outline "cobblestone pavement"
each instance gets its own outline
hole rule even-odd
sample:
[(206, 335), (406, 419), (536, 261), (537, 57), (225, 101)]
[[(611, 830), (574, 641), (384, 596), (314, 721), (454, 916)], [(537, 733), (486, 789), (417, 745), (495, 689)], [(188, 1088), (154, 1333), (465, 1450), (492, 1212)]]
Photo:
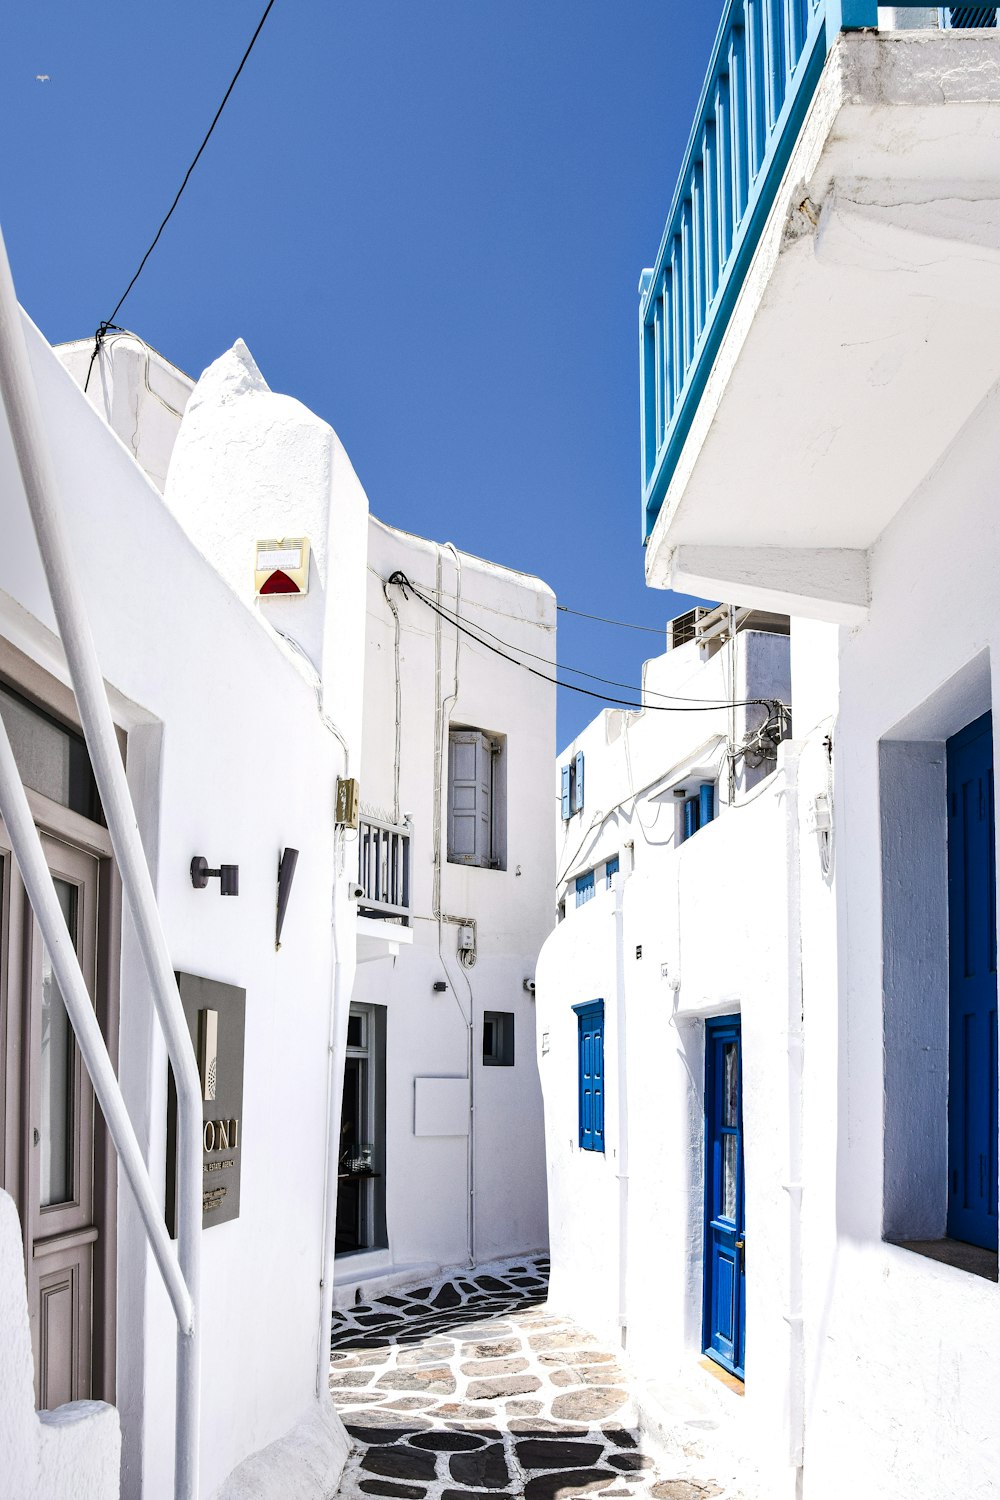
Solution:
[(502, 1500), (503, 1496), (540, 1500), (587, 1494), (655, 1500), (706, 1500), (723, 1492), (715, 1483), (658, 1473), (651, 1458), (642, 1452), (627, 1380), (615, 1357), (569, 1319), (546, 1311), (548, 1261), (537, 1258), (486, 1268), (384, 1296), (333, 1317), (330, 1390), (354, 1443), (338, 1493), (342, 1500), (381, 1496), (397, 1500)]

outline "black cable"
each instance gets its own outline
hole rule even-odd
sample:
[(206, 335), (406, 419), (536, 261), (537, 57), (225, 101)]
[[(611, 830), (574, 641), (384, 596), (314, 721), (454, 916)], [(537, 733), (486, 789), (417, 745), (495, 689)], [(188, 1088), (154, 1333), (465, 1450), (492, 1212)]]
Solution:
[[(544, 681), (561, 688), (603, 702), (638, 711), (645, 710), (679, 713), (716, 712), (725, 707), (761, 706), (772, 710), (780, 706), (776, 700), (754, 699), (723, 703), (705, 703), (694, 706), (638, 703), (603, 694), (572, 684), (562, 682), (511, 655), (478, 636), (457, 618), (450, 618), (436, 603), (421, 592), (400, 569), (389, 576), (388, 583), (402, 587), (405, 598), (407, 588), (423, 603), (448, 623), (488, 650)], [(557, 663), (556, 670), (561, 670)]]
[(188, 182), (216, 126), (272, 8), (276, 0), (268, 0), (266, 7), (204, 138), (187, 171), (170, 207), (132, 278), (108, 319), (101, 322), (95, 335), (95, 345), (84, 387), (86, 393), (93, 364), (106, 333), (117, 327), (113, 321), (138, 279), (178, 204)]
[(576, 610), (558, 603), (556, 607), (559, 612), (565, 612), (582, 618), (623, 628), (659, 635), (664, 635), (662, 627), (649, 627), (633, 623), (620, 621)]
[[(645, 695), (677, 703), (691, 703), (706, 707), (726, 708), (731, 706), (729, 700), (711, 700), (661, 692), (646, 687)], [(560, 672), (568, 672), (605, 685), (623, 688), (632, 692), (638, 691), (632, 684), (610, 679), (564, 663), (558, 663), (555, 668)], [(549, 658), (519, 646), (515, 647), (480, 623), (476, 623), (472, 628), (481, 635), (487, 636), (524, 656), (550, 664)], [(461, 627), (463, 623), (461, 616), (443, 604), (438, 606), (445, 618), (455, 625)], [(487, 641), (481, 641), (482, 645), (487, 645)], [(416, 594), (416, 587), (410, 584)], [(573, 687), (571, 683), (562, 686)]]

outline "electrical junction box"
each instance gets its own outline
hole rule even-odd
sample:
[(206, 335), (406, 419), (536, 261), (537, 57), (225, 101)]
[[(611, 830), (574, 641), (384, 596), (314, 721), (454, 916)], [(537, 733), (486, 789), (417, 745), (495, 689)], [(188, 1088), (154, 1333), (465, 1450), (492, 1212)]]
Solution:
[(308, 591), (310, 545), (306, 537), (259, 540), (255, 547), (255, 592), (258, 597), (289, 595), (305, 595)]
[(359, 825), (359, 781), (355, 778), (338, 778), (336, 794), (335, 825), (357, 829)]
[(466, 952), (472, 952), (475, 948), (475, 935), (473, 927), (469, 924), (463, 924), (458, 927), (457, 945), (459, 953)]

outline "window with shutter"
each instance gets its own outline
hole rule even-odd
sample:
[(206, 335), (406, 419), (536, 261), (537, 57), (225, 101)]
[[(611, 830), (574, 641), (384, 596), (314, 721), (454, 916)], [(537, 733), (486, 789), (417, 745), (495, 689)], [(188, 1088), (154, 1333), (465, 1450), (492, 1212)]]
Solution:
[(573, 1007), (578, 1019), (579, 1119), (579, 1144), (581, 1149), (604, 1153), (604, 1000), (597, 1000)]
[(505, 742), (503, 738), (481, 730), (463, 727), (449, 729), (447, 859), (451, 862), (486, 868), (506, 868), (505, 830), (506, 808), (505, 783)]
[(575, 889), (576, 907), (580, 906), (593, 897), (595, 893), (595, 872), (592, 870), (577, 878), (575, 882)]
[(611, 888), (614, 875), (619, 872), (620, 865), (619, 856), (616, 854), (607, 860), (605, 868), (605, 880), (607, 888)]

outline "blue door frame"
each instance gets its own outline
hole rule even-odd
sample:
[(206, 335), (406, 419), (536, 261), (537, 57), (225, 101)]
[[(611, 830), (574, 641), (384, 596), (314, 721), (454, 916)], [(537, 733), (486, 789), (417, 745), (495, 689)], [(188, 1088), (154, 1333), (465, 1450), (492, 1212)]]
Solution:
[(741, 1023), (737, 1015), (706, 1022), (705, 1146), (706, 1182), (704, 1261), (703, 1344), (705, 1353), (741, 1380), (744, 1376), (745, 1320), (745, 1241)]
[(947, 741), (949, 944), (949, 1100), (948, 1107), (949, 1179), (947, 1230), (949, 1237), (996, 1251), (998, 1195), (996, 901), (992, 715), (987, 713)]

